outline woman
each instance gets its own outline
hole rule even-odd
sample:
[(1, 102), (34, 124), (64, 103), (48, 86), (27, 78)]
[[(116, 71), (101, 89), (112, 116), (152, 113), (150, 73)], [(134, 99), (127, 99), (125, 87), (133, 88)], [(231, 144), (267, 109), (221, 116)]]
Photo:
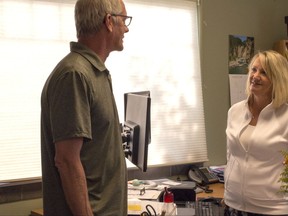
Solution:
[(288, 201), (284, 198), (283, 194), (279, 193), (281, 182), (279, 182), (280, 175), (284, 168), (282, 163), (284, 159), (281, 153), (282, 150), (288, 150), (288, 61), (281, 55), (274, 51), (265, 51), (257, 53), (253, 58), (249, 66), (249, 71), (246, 90), (248, 96), (246, 100), (240, 102), (232, 106), (229, 111), (226, 131), (227, 137), (227, 166), (225, 172), (225, 189), (224, 200), (226, 205), (225, 215), (251, 216), (264, 215), (288, 215)]

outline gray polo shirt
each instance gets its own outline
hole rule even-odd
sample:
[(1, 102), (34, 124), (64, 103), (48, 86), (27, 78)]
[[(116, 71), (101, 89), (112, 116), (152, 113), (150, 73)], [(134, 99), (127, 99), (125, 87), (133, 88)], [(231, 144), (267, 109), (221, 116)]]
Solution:
[(112, 84), (109, 72), (95, 53), (79, 43), (71, 42), (71, 52), (59, 62), (47, 80), (42, 92), (41, 103), (41, 144), (42, 166), (43, 190), (44, 214), (48, 216), (60, 216), (72, 215), (67, 205), (61, 185), (60, 177), (54, 163), (55, 151), (54, 142), (71, 138), (80, 137), (84, 137), (84, 143), (81, 152), (81, 160), (85, 171), (90, 203), (93, 209), (94, 215), (127, 215), (127, 175), (125, 159), (122, 147), (122, 141), (119, 120), (116, 106), (112, 90)]

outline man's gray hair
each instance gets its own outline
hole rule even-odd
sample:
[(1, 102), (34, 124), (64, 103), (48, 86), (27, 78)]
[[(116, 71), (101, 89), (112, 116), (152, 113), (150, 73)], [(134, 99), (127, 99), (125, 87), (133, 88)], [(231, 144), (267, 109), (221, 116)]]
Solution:
[(77, 33), (77, 37), (81, 36), (82, 35), (89, 35), (91, 34), (99, 31), (104, 21), (106, 15), (109, 14), (117, 14), (121, 13), (122, 9), (120, 0), (77, 0), (75, 7), (75, 24)]

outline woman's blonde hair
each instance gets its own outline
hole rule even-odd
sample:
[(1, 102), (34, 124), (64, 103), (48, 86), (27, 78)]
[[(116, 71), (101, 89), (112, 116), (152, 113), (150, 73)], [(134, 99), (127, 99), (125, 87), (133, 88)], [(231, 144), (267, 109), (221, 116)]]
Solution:
[(280, 107), (283, 104), (288, 102), (288, 63), (287, 59), (280, 54), (272, 50), (267, 50), (269, 51), (259, 51), (252, 59), (248, 67), (249, 71), (246, 86), (246, 92), (248, 96), (248, 100), (251, 100), (253, 96), (250, 90), (250, 79), (249, 74), (250, 76), (252, 66), (254, 62), (257, 58), (259, 58), (261, 65), (266, 73), (268, 78), (269, 78), (273, 86), (272, 89), (272, 94), (273, 106), (276, 108)]
[(74, 13), (75, 23), (77, 35), (78, 39), (80, 35), (87, 35), (92, 34), (99, 31), (104, 21), (106, 15), (109, 14), (119, 14), (122, 12), (122, 8), (121, 1), (119, 0), (77, 0), (75, 7)]

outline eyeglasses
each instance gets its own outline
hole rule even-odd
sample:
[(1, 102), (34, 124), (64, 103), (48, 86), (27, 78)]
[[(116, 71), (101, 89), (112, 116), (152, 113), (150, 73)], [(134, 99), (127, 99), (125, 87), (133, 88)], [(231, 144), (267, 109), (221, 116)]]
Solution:
[(127, 27), (131, 24), (132, 18), (132, 16), (128, 16), (119, 14), (111, 14), (111, 16), (116, 16), (123, 17), (123, 20), (126, 27), (127, 25)]

